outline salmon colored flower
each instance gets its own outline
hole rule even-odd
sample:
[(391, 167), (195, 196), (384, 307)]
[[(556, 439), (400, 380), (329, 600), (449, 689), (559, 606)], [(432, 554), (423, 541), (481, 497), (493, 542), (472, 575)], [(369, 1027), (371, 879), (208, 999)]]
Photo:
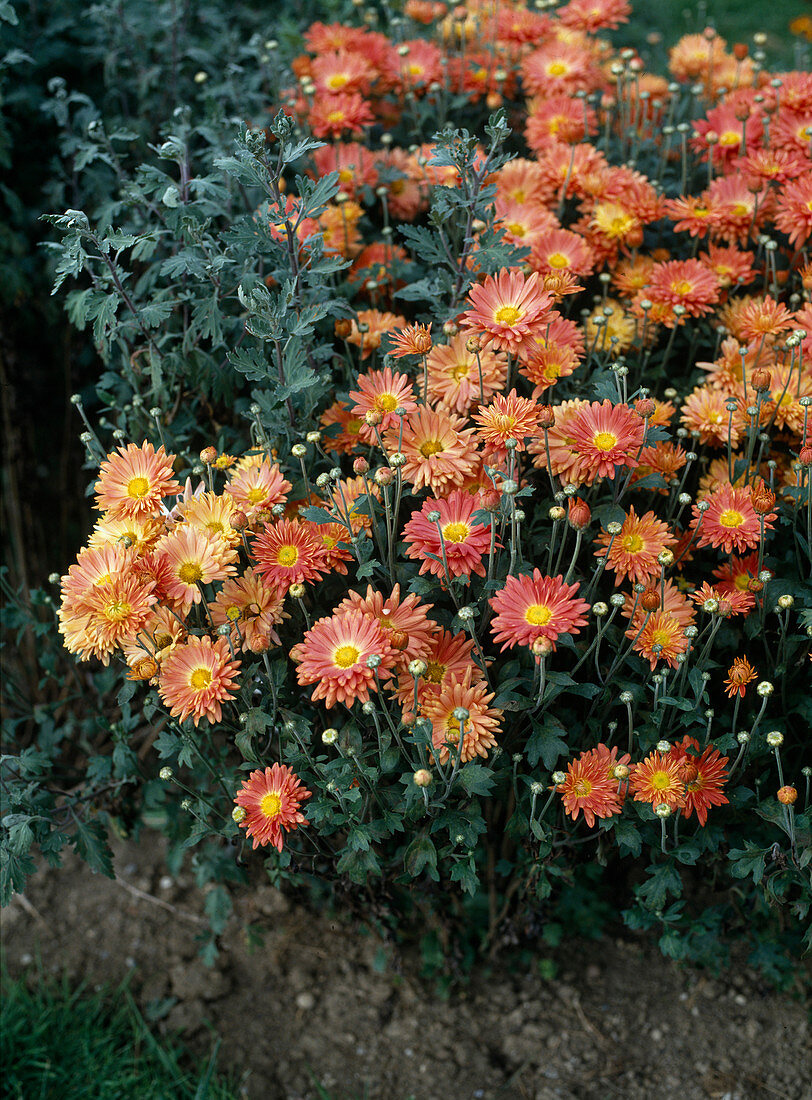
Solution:
[(695, 317), (701, 316), (711, 311), (719, 296), (718, 280), (713, 272), (698, 260), (691, 259), (682, 261), (672, 261), (656, 264), (652, 270), (645, 293), (647, 298), (656, 303), (660, 302), (670, 306), (681, 305), (688, 315)]
[(306, 789), (289, 766), (276, 763), (271, 767), (251, 772), (234, 799), (235, 803), (246, 812), (239, 825), (253, 841), (252, 850), (270, 843), (281, 852), (284, 842), (283, 832), (293, 831), (306, 821), (300, 810), (302, 803), (311, 796), (312, 792)]
[(739, 333), (742, 339), (749, 342), (769, 337), (779, 337), (793, 326), (793, 317), (789, 310), (767, 294), (763, 299), (754, 299), (748, 302), (739, 315)]
[(346, 526), (341, 523), (314, 524), (314, 532), (321, 543), (323, 561), (328, 572), (346, 575), (348, 571), (346, 563), (352, 560), (353, 556), (350, 546), (349, 537)]
[[(376, 679), (385, 680), (390, 677), (395, 655), (381, 627), (374, 619), (360, 611), (353, 610), (318, 620), (310, 630), (306, 631), (302, 642), (293, 648), (291, 655), (298, 663), (297, 679), (300, 686), (317, 685), (312, 694), (312, 700), (324, 699), (328, 709), (339, 702), (351, 707), (357, 700), (368, 702), (370, 690), (377, 691)], [(367, 658), (377, 658), (378, 664), (374, 667), (367, 663)]]
[(358, 376), (358, 390), (350, 391), (349, 396), (352, 406), (352, 413), (362, 421), (359, 436), (364, 442), (374, 443), (376, 438), (373, 428), (363, 420), (368, 413), (377, 414), (382, 418), (376, 428), (381, 436), (391, 426), (398, 426), (400, 421), (394, 411), (399, 408), (405, 409), (407, 416), (417, 410), (412, 383), (405, 374), (393, 372), (389, 366), (380, 371), (374, 370)]
[[(447, 568), (448, 578), (475, 574), (485, 576), (483, 559), (490, 549), (490, 527), (474, 521), (474, 514), (481, 506), (479, 494), (474, 495), (462, 490), (455, 490), (443, 499), (428, 498), (406, 524), (403, 531), (408, 557), (421, 561), (420, 574), (428, 572), (444, 579)], [(435, 512), (439, 517), (436, 521), (428, 517)]]
[(679, 656), (687, 650), (688, 640), (685, 634), (685, 627), (673, 612), (666, 610), (659, 610), (649, 615), (648, 621), (635, 622), (626, 633), (626, 638), (635, 639), (633, 650), (649, 661), (652, 671), (660, 660), (664, 661), (671, 667), (676, 667)]
[[(436, 695), (453, 682), (461, 682), (470, 669), (472, 683), (484, 679), (482, 670), (473, 662), (473, 640), (462, 632), (454, 634), (440, 627), (431, 638), (428, 645), (420, 654), (427, 666), (425, 673), (417, 681), (417, 706), (421, 708), (427, 695)], [(407, 670), (400, 675), (395, 695), (404, 708), (414, 709), (415, 699), (415, 679)]]
[(677, 761), (668, 755), (655, 751), (643, 761), (632, 766), (630, 777), (630, 786), (636, 801), (648, 802), (653, 809), (661, 805), (667, 805), (673, 810), (682, 808), (685, 804), (685, 784), (680, 775), (680, 766)]
[(532, 350), (532, 339), (541, 334), (547, 313), (552, 303), (551, 296), (538, 288), (539, 275), (535, 273), (526, 278), (519, 270), (501, 271), (496, 277), (488, 275), (482, 285), (476, 284), (471, 287), (468, 297), (472, 307), (463, 314), (463, 326), (483, 334), (494, 348), (520, 355)]
[(318, 138), (339, 138), (346, 133), (358, 134), (375, 120), (369, 104), (362, 96), (355, 92), (341, 93), (335, 94), (322, 93), (314, 97), (308, 115), (308, 119), (313, 135)]
[(557, 15), (565, 26), (588, 33), (594, 33), (600, 30), (615, 29), (622, 23), (628, 22), (631, 7), (627, 0), (570, 0), (567, 4), (557, 10)]
[(412, 485), (415, 492), (428, 487), (432, 492), (441, 494), (461, 485), (474, 473), (477, 455), (472, 440), (473, 430), (464, 427), (463, 418), (440, 411), (421, 407), (416, 413), (404, 419), (402, 437), (392, 428), (385, 441), (392, 451), (396, 450), (399, 442), (401, 451), (407, 460), (402, 469), (404, 480)]
[(372, 309), (358, 311), (357, 319), (352, 321), (350, 334), (346, 337), (348, 343), (360, 348), (362, 361), (366, 359), (380, 346), (382, 335), (393, 333), (396, 329), (404, 327), (407, 323), (405, 317), (388, 312)]
[(602, 532), (598, 540), (604, 548), (596, 551), (597, 557), (606, 557), (608, 548), (607, 568), (615, 573), (615, 586), (620, 585), (624, 579), (645, 584), (661, 572), (656, 558), (662, 551), (675, 545), (677, 540), (671, 533), (667, 524), (657, 518), (655, 512), (648, 512), (638, 518), (632, 505), (620, 531), (613, 539), (606, 531)]
[(538, 422), (539, 406), (532, 400), (519, 396), (514, 389), (507, 394), (494, 394), (490, 403), (486, 406), (482, 406), (472, 415), (472, 419), (478, 426), (475, 430), (477, 436), (484, 445), (486, 456), (505, 460), (507, 456), (506, 442), (510, 439), (516, 440), (516, 451), (524, 451), (526, 438), (538, 436)]
[(308, 583), (321, 578), (327, 571), (322, 545), (313, 525), (287, 520), (282, 520), (277, 523), (268, 525), (253, 539), (252, 554), (256, 563), (256, 571), (267, 585), (283, 593), (287, 592), (291, 584)]
[(776, 227), (788, 236), (790, 245), (797, 249), (804, 247), (812, 236), (812, 184), (807, 163), (802, 177), (786, 184), (779, 192), (775, 220)]
[(341, 614), (354, 610), (360, 611), (375, 621), (382, 629), (385, 637), (391, 646), (398, 666), (406, 665), (413, 659), (424, 656), (432, 645), (437, 627), (427, 616), (433, 605), (423, 604), (417, 595), (411, 594), (401, 597), (400, 585), (395, 583), (390, 596), (386, 597), (369, 586), (364, 596), (352, 590), (336, 608), (334, 614)]
[(232, 528), (230, 520), (236, 509), (233, 497), (225, 493), (223, 495), (207, 492), (187, 501), (181, 508), (182, 517), (184, 522), (200, 531), (206, 538), (221, 538), (231, 547), (237, 546), (241, 539), (240, 532)]
[(100, 477), (96, 485), (96, 506), (99, 511), (108, 513), (115, 518), (153, 515), (161, 512), (161, 503), (164, 497), (181, 492), (181, 487), (172, 474), (175, 455), (167, 455), (162, 445), (156, 451), (151, 443), (145, 441), (140, 447), (131, 443), (108, 455), (100, 467)]
[(316, 86), (317, 92), (333, 96), (352, 93), (367, 94), (371, 83), (372, 67), (362, 53), (356, 51), (338, 50), (322, 54), (314, 59), (311, 70), (311, 77)]
[(169, 580), (166, 592), (167, 597), (185, 615), (193, 604), (201, 603), (202, 597), (200, 585), (222, 580), (236, 572), (237, 552), (218, 536), (207, 537), (194, 526), (180, 525), (162, 539), (156, 547), (156, 556), (168, 566)]
[(324, 441), (325, 449), (347, 454), (352, 453), (359, 443), (361, 430), (366, 426), (364, 421), (353, 413), (349, 407), (342, 402), (336, 401), (323, 412), (320, 419), (321, 426), (324, 431)]
[(727, 678), (724, 682), (727, 697), (732, 698), (735, 694), (743, 699), (748, 684), (757, 678), (758, 673), (750, 664), (746, 657), (736, 657), (729, 669)]
[[(461, 680), (452, 677), (449, 683), (442, 687), (438, 695), (427, 695), (422, 705), (423, 715), (431, 721), (434, 753), (441, 763), (445, 764), (451, 754), (456, 761), (458, 752), (461, 732), (463, 737), (461, 752), (459, 758), (463, 764), (478, 757), (487, 758), (489, 750), (496, 745), (496, 735), (500, 732), (502, 711), (489, 706), (495, 695), (487, 690), (487, 685), (479, 681), (472, 681), (472, 672), (469, 668)], [(469, 712), (467, 718), (460, 718), (459, 709)]]
[(158, 688), (160, 696), (170, 709), (170, 714), (182, 722), (192, 716), (195, 727), (204, 716), (210, 722), (220, 722), (222, 718), (222, 704), (233, 698), (240, 662), (232, 658), (226, 639), (219, 636), (214, 643), (210, 637), (190, 636), (187, 641), (174, 647), (161, 663)]
[(724, 617), (731, 617), (741, 614), (747, 614), (754, 605), (749, 593), (744, 593), (734, 590), (725, 592), (705, 581), (701, 586), (690, 594), (690, 598), (696, 606), (702, 608), (710, 601), (716, 601), (718, 613)]
[(505, 384), (507, 370), (507, 361), (504, 353), (496, 352), (488, 348), (483, 348), (477, 353), (468, 349), (469, 337), (464, 333), (458, 333), (447, 345), (435, 344), (428, 355), (428, 390), (431, 403), (439, 402), (447, 411), (458, 414), (465, 414), (473, 406), (479, 404), (482, 396), (486, 401)]
[(643, 420), (627, 405), (614, 405), (607, 399), (600, 403), (592, 402), (579, 408), (569, 425), (569, 433), (573, 440), (577, 455), (577, 481), (598, 477), (614, 478), (617, 467), (633, 468), (639, 463), (638, 455), (644, 441), (645, 429)]
[(432, 349), (431, 322), (427, 325), (421, 324), (411, 324), (402, 329), (390, 338), (389, 354), (396, 358), (400, 358), (409, 355), (426, 355)]
[(226, 579), (216, 598), (209, 606), (212, 622), (217, 627), (227, 624), (233, 624), (232, 643), (235, 647), (248, 651), (260, 652), (272, 645), (280, 645), (280, 639), (274, 627), (290, 616), (283, 610), (284, 595), (264, 583), (254, 569), (249, 567), (241, 577)]
[(258, 463), (239, 470), (225, 485), (224, 492), (232, 501), (232, 510), (242, 510), (249, 514), (257, 509), (269, 510), (276, 504), (285, 502), (292, 487), (290, 482), (285, 479), (278, 465), (272, 464), (265, 458), (260, 458)]
[(698, 431), (700, 443), (721, 447), (729, 442), (734, 449), (739, 441), (743, 422), (741, 414), (737, 409), (731, 414), (726, 408), (727, 397), (723, 391), (700, 386), (687, 396), (683, 404), (681, 415), (682, 424), (690, 431)]
[(621, 803), (618, 791), (618, 782), (610, 773), (605, 763), (591, 753), (582, 753), (577, 759), (569, 762), (567, 766), (567, 776), (564, 782), (558, 785), (557, 790), (561, 794), (565, 812), (575, 821), (582, 811), (587, 827), (594, 828), (596, 818), (604, 819), (613, 816), (621, 811)]
[(132, 548), (136, 555), (147, 553), (153, 549), (158, 540), (165, 532), (165, 526), (163, 520), (155, 516), (148, 515), (116, 518), (108, 514), (101, 517), (96, 523), (88, 541), (89, 548), (97, 548), (107, 545), (112, 545), (127, 549)]
[(577, 633), (587, 621), (584, 615), (590, 605), (576, 596), (579, 584), (566, 584), (561, 576), (545, 577), (536, 567), (532, 575), (508, 576), (504, 588), (488, 601), (496, 614), (490, 626), (496, 642), (503, 642), (502, 650), (518, 645), (528, 646), (541, 637), (551, 642), (554, 650), (559, 636), (564, 633)]
[(671, 747), (667, 755), (677, 762), (680, 775), (685, 787), (685, 802), (681, 810), (682, 816), (688, 818), (694, 812), (701, 826), (706, 825), (709, 807), (727, 804), (729, 800), (721, 793), (729, 775), (725, 766), (728, 762), (728, 758), (721, 755), (718, 749), (708, 746), (700, 755), (698, 742), (686, 734), (681, 743)]
[(735, 489), (726, 483), (705, 498), (709, 506), (703, 515), (695, 504), (693, 508), (693, 528), (699, 527), (698, 547), (709, 546), (722, 549), (729, 554), (735, 550), (740, 553), (758, 546), (760, 538), (760, 517), (764, 522), (765, 530), (772, 529), (775, 513), (770, 513), (763, 517), (757, 515), (753, 507), (750, 488)]
[(567, 230), (555, 229), (542, 234), (533, 244), (530, 262), (535, 270), (542, 272), (553, 271), (557, 272), (568, 271), (583, 277), (590, 275), (594, 266), (592, 251), (586, 241), (580, 235)]

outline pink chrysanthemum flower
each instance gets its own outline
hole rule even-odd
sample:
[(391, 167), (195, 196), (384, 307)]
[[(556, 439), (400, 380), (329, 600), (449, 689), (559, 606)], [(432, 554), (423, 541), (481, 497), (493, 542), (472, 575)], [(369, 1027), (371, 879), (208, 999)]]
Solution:
[(321, 541), (322, 546), (323, 558), (327, 571), (345, 575), (348, 571), (346, 563), (354, 559), (350, 547), (349, 536), (346, 526), (340, 523), (326, 523), (314, 525), (314, 532)]
[(256, 563), (256, 570), (267, 585), (285, 594), (293, 583), (307, 583), (320, 579), (327, 571), (322, 544), (313, 525), (283, 519), (278, 523), (268, 525), (253, 538), (252, 553)]
[(517, 443), (516, 450), (521, 451), (525, 450), (525, 438), (538, 436), (538, 424), (539, 406), (532, 400), (519, 396), (514, 389), (507, 394), (494, 394), (490, 404), (481, 408), (471, 416), (477, 425), (476, 434), (484, 445), (487, 456), (497, 456), (503, 460), (507, 457), (506, 441), (513, 438)]
[(671, 533), (667, 524), (657, 518), (653, 511), (638, 517), (632, 505), (619, 533), (613, 538), (605, 531), (598, 538), (603, 548), (596, 551), (596, 557), (606, 557), (608, 548), (607, 568), (615, 573), (615, 586), (620, 585), (624, 579), (645, 584), (661, 571), (656, 557), (665, 549), (674, 546), (677, 540)]
[(607, 399), (600, 403), (594, 402), (580, 407), (568, 425), (568, 431), (577, 452), (578, 481), (597, 477), (614, 478), (616, 467), (635, 467), (638, 463), (638, 456), (644, 440), (645, 429), (643, 420), (626, 405), (614, 405)]
[(672, 307), (680, 304), (690, 316), (698, 317), (711, 311), (719, 296), (719, 286), (717, 277), (709, 268), (698, 260), (690, 259), (682, 261), (670, 261), (654, 264), (645, 293), (647, 298), (654, 303), (662, 303)]
[(271, 645), (280, 645), (280, 639), (274, 627), (289, 616), (283, 611), (284, 595), (266, 585), (250, 566), (241, 577), (227, 579), (213, 602), (208, 605), (213, 624), (217, 627), (232, 623), (232, 645), (247, 651), (261, 652)]
[(218, 637), (214, 643), (210, 637), (190, 636), (185, 644), (177, 645), (161, 663), (159, 682), (159, 694), (170, 709), (170, 714), (181, 722), (192, 716), (195, 727), (203, 716), (213, 723), (222, 720), (222, 703), (232, 699), (241, 662), (232, 658), (226, 639)]
[(314, 136), (318, 138), (340, 138), (345, 132), (358, 133), (366, 126), (375, 121), (369, 103), (357, 93), (332, 94), (323, 93), (314, 97), (309, 116), (309, 122)]
[[(416, 413), (404, 420), (400, 449), (406, 458), (402, 471), (404, 480), (412, 485), (415, 492), (428, 487), (432, 492), (441, 494), (461, 485), (474, 473), (477, 455), (472, 441), (473, 429), (465, 428), (463, 419), (438, 410), (420, 408)], [(399, 435), (393, 428), (385, 440), (392, 452), (398, 447)]]
[(382, 418), (376, 428), (381, 436), (390, 427), (399, 425), (399, 419), (395, 414), (395, 410), (400, 407), (406, 410), (406, 416), (416, 412), (417, 406), (414, 396), (412, 383), (405, 374), (392, 372), (391, 368), (387, 367), (380, 371), (374, 370), (358, 376), (358, 390), (350, 391), (349, 396), (352, 406), (352, 413), (362, 421), (359, 436), (364, 442), (370, 443), (375, 442), (376, 438), (373, 428), (365, 422), (366, 413), (376, 414)]
[[(417, 706), (421, 707), (427, 695), (436, 695), (453, 681), (462, 681), (470, 669), (473, 683), (483, 678), (482, 670), (473, 662), (473, 640), (462, 632), (454, 634), (440, 627), (420, 655), (427, 665), (426, 673), (417, 680)], [(399, 679), (395, 696), (405, 709), (413, 709), (415, 702), (415, 681), (410, 673), (404, 672)]]
[(271, 767), (253, 771), (243, 783), (234, 800), (237, 806), (241, 807), (247, 812), (239, 825), (253, 841), (252, 850), (270, 843), (281, 852), (284, 842), (283, 831), (293, 831), (306, 820), (299, 808), (304, 801), (311, 797), (312, 792), (306, 789), (289, 766), (276, 763)]
[(812, 180), (807, 166), (804, 170), (804, 176), (787, 184), (779, 191), (775, 221), (776, 227), (788, 236), (790, 245), (799, 250), (812, 238)]
[(156, 547), (156, 555), (169, 569), (169, 581), (166, 591), (167, 598), (184, 614), (202, 599), (200, 585), (222, 580), (236, 572), (237, 551), (232, 548), (220, 536), (207, 537), (196, 527), (181, 525), (165, 536)]
[[(484, 577), (486, 571), (481, 561), (490, 549), (490, 527), (474, 521), (473, 514), (481, 507), (479, 494), (473, 495), (462, 490), (455, 490), (446, 498), (437, 500), (430, 498), (424, 502), (420, 511), (415, 512), (404, 528), (403, 535), (407, 545), (407, 557), (421, 561), (420, 574), (428, 572), (439, 577), (445, 577), (447, 568), (450, 577), (476, 574)], [(440, 514), (436, 522), (427, 517), (435, 512)]]
[(725, 617), (731, 617), (741, 614), (747, 614), (752, 608), (754, 603), (752, 595), (734, 590), (726, 592), (703, 581), (701, 587), (690, 593), (690, 599), (696, 606), (701, 608), (710, 600), (716, 601), (718, 605), (718, 612)]
[[(760, 539), (760, 518), (753, 507), (750, 488), (735, 489), (726, 483), (705, 498), (709, 506), (703, 516), (696, 505), (692, 506), (694, 518), (692, 526), (696, 528), (702, 515), (699, 537), (696, 543), (698, 547), (710, 546), (723, 549), (728, 555), (734, 551), (739, 553), (756, 548)], [(775, 512), (763, 517), (765, 530), (772, 529)]]
[[(427, 695), (422, 706), (423, 715), (432, 722), (432, 741), (436, 757), (444, 764), (452, 753), (456, 761), (461, 731), (463, 736), (460, 762), (465, 763), (478, 757), (486, 758), (490, 749), (496, 745), (496, 734), (500, 731), (502, 712), (488, 705), (495, 696), (482, 682), (472, 682), (472, 673), (469, 668), (461, 680), (454, 678), (436, 695)], [(456, 713), (460, 707), (468, 712), (468, 718), (460, 719)]]
[(628, 22), (631, 7), (627, 0), (570, 0), (566, 5), (558, 9), (557, 15), (565, 26), (588, 33), (594, 33), (600, 30), (615, 29), (622, 23)]
[(276, 504), (285, 502), (292, 487), (290, 482), (283, 476), (278, 465), (269, 463), (267, 459), (262, 459), (260, 463), (241, 470), (232, 477), (224, 488), (224, 492), (231, 501), (233, 510), (242, 510), (248, 513), (258, 509), (269, 510)]
[[(376, 674), (380, 680), (389, 679), (395, 655), (380, 625), (367, 614), (354, 610), (319, 620), (305, 633), (303, 642), (295, 647), (292, 656), (298, 661), (297, 678), (300, 686), (317, 685), (312, 694), (313, 700), (324, 699), (326, 708), (330, 708), (338, 702), (351, 706), (358, 700), (368, 702), (370, 690), (377, 691)], [(376, 670), (368, 665), (367, 659), (374, 656), (381, 661)]]
[(561, 576), (545, 577), (536, 567), (532, 575), (508, 576), (504, 588), (488, 601), (496, 614), (490, 626), (496, 642), (503, 642), (502, 650), (518, 645), (531, 646), (536, 639), (543, 638), (551, 642), (554, 649), (558, 638), (562, 633), (577, 633), (587, 621), (584, 615), (589, 606), (586, 601), (577, 597), (578, 583), (566, 584)]
[(100, 468), (100, 478), (96, 485), (96, 505), (99, 511), (108, 512), (114, 517), (148, 516), (160, 512), (162, 499), (168, 495), (181, 493), (181, 487), (172, 474), (175, 455), (167, 455), (162, 445), (156, 451), (151, 443), (145, 441), (140, 447), (132, 443), (109, 455)]
[(539, 277), (537, 272), (526, 278), (520, 271), (506, 270), (495, 276), (487, 276), (482, 285), (474, 284), (468, 294), (472, 307), (463, 314), (463, 326), (483, 334), (494, 347), (518, 356), (532, 350), (532, 341), (541, 334), (548, 311), (552, 304), (552, 296), (539, 288)]
[(372, 619), (381, 627), (387, 640), (393, 649), (398, 666), (405, 666), (413, 659), (423, 656), (432, 644), (437, 627), (427, 616), (433, 605), (423, 604), (417, 595), (411, 594), (401, 597), (399, 584), (395, 584), (390, 596), (386, 597), (369, 586), (364, 596), (352, 590), (334, 611), (336, 615), (357, 609)]

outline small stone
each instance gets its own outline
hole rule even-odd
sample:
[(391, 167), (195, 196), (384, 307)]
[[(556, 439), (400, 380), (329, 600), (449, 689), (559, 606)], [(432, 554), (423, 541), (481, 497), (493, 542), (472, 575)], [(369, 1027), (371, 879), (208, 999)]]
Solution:
[(170, 890), (174, 886), (174, 881), (171, 876), (165, 875), (160, 878), (159, 883), (159, 888), (164, 891)]
[(296, 1007), (303, 1011), (310, 1011), (315, 1005), (315, 998), (310, 992), (302, 992), (296, 996)]

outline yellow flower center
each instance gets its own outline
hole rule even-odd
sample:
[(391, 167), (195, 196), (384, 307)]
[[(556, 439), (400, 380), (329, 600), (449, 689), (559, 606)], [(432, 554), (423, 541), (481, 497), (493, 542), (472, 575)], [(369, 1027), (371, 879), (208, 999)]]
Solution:
[(644, 545), (643, 539), (637, 534), (629, 534), (622, 540), (622, 548), (627, 552), (632, 553), (636, 553), (643, 549)]
[(214, 520), (210, 520), (205, 526), (207, 531), (213, 534), (224, 534), (224, 526), (222, 522)]
[(525, 618), (528, 623), (535, 626), (543, 626), (549, 623), (552, 617), (552, 611), (546, 605), (534, 604), (528, 607), (525, 613)]
[(349, 435), (356, 435), (360, 433), (361, 425), (361, 421), (358, 419), (352, 418), (347, 421), (346, 430)]
[(332, 124), (337, 124), (344, 121), (344, 110), (335, 110), (328, 113), (326, 117), (327, 121)]
[(470, 366), (468, 363), (459, 363), (451, 369), (449, 373), (454, 381), (458, 383), (469, 374)]
[(578, 778), (573, 784), (573, 792), (575, 796), (580, 798), (589, 796), (594, 785), (586, 778)]
[(408, 74), (414, 77), (422, 75), (424, 70), (422, 65), (413, 63), (408, 66)]
[(283, 545), (277, 552), (277, 563), (286, 567), (290, 567), (294, 565), (298, 559), (299, 555), (298, 548), (292, 545)]
[(427, 670), (423, 678), (432, 683), (437, 684), (441, 683), (446, 671), (446, 666), (436, 661), (429, 660), (427, 663)]
[(348, 168), (344, 168), (339, 171), (339, 181), (343, 184), (351, 183), (354, 179), (352, 171)]
[(194, 690), (199, 691), (206, 689), (212, 683), (212, 674), (210, 669), (203, 667), (199, 667), (192, 672), (189, 683)]
[(734, 509), (726, 509), (720, 514), (719, 519), (720, 524), (727, 528), (732, 528), (740, 526), (743, 522), (744, 518), (742, 514)]
[(445, 450), (440, 440), (435, 439), (433, 440), (426, 440), (419, 448), (420, 452), (424, 457), (428, 458)]
[(568, 67), (563, 61), (555, 61), (547, 66), (547, 71), (550, 76), (564, 76), (568, 71)]
[(651, 645), (659, 645), (665, 648), (671, 643), (672, 639), (671, 632), (666, 628), (660, 628), (652, 631)]
[(234, 622), (238, 621), (241, 616), (241, 610), (237, 605), (233, 604), (226, 607), (226, 617), (229, 621)]
[(262, 797), (259, 806), (260, 811), (266, 818), (275, 818), (280, 814), (282, 803), (280, 795), (276, 792), (269, 792)]
[(511, 327), (523, 316), (523, 312), (515, 306), (506, 305), (499, 308), (494, 314), (494, 318), (497, 323)]
[(443, 536), (446, 541), (454, 543), (463, 543), (470, 533), (470, 529), (467, 524), (460, 522), (453, 522), (446, 525), (443, 529)]
[(493, 428), (501, 433), (505, 433), (510, 431), (516, 426), (516, 417), (505, 414), (495, 414), (492, 419), (492, 424)]
[(692, 284), (687, 280), (683, 279), (672, 284), (672, 289), (674, 293), (679, 295), (684, 296), (690, 293), (692, 289)]
[(622, 238), (632, 229), (635, 223), (635, 218), (621, 207), (615, 204), (600, 204), (595, 211), (594, 220), (599, 230), (606, 236), (610, 238)]
[(662, 770), (653, 773), (650, 781), (653, 788), (660, 791), (668, 789), (672, 784), (672, 779), (668, 772)]
[(356, 663), (360, 655), (360, 650), (351, 644), (346, 644), (337, 648), (333, 656), (333, 660), (334, 664), (343, 669), (349, 668)]
[(734, 579), (734, 584), (737, 589), (744, 592), (749, 590), (750, 575), (745, 573), (737, 575)]
[(119, 622), (127, 618), (131, 611), (131, 605), (125, 601), (121, 600), (114, 600), (105, 607), (106, 618), (113, 622)]
[(720, 135), (719, 142), (720, 145), (728, 147), (739, 145), (741, 141), (741, 135), (738, 131), (729, 130), (724, 132)]
[(524, 237), (526, 234), (526, 229), (522, 224), (515, 222), (507, 225), (508, 230), (513, 236)]
[(547, 261), (550, 266), (557, 269), (566, 268), (570, 266), (569, 258), (560, 252), (555, 252), (547, 257)]
[(198, 561), (187, 561), (182, 564), (178, 571), (178, 576), (180, 580), (187, 584), (194, 584), (202, 580), (203, 574), (201, 566)]
[(605, 452), (611, 451), (618, 444), (618, 439), (613, 433), (606, 431), (602, 431), (595, 434), (593, 438), (593, 443), (597, 450)]
[(377, 396), (376, 403), (381, 409), (387, 413), (393, 412), (398, 406), (398, 400), (391, 394), (388, 393)]
[(328, 79), (326, 83), (329, 88), (336, 90), (340, 89), (346, 86), (348, 79), (347, 75), (342, 73), (336, 73)]
[(265, 489), (259, 487), (255, 487), (248, 490), (246, 494), (246, 498), (251, 505), (255, 505), (265, 499), (266, 493)]
[(156, 633), (154, 637), (154, 642), (157, 650), (160, 651), (172, 644), (172, 638), (170, 634), (166, 634)]
[(127, 495), (134, 499), (143, 499), (149, 493), (150, 487), (149, 481), (146, 477), (138, 476), (130, 479), (127, 485)]

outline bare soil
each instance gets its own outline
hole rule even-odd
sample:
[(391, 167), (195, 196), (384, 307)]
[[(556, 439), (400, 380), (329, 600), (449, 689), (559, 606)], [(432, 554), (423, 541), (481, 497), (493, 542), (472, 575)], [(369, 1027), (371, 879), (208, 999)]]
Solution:
[[(143, 1011), (165, 1010), (158, 1027), (183, 1032), (191, 1047), (208, 1053), (214, 1032), (222, 1037), (219, 1067), (240, 1073), (247, 1100), (309, 1100), (318, 1096), (315, 1080), (328, 1090), (333, 1100), (675, 1100), (811, 1100), (812, 1066), (809, 1022), (803, 1002), (768, 990), (757, 977), (743, 970), (719, 978), (666, 961), (652, 948), (627, 939), (560, 947), (556, 980), (495, 969), (475, 973), (469, 985), (445, 998), (417, 976), (414, 963), (358, 928), (309, 912), (266, 884), (239, 900), (216, 966), (208, 970), (197, 956), (195, 937), (203, 927), (203, 898), (188, 872), (173, 880), (167, 875), (160, 838), (148, 837), (139, 843), (116, 844), (117, 881), (105, 880), (71, 857), (61, 870), (42, 869), (3, 915), (3, 942), (10, 975), (35, 974), (38, 958), (46, 969), (94, 984), (117, 983), (133, 970), (131, 988)], [(243, 930), (250, 923), (264, 925), (264, 944), (250, 947)]]

